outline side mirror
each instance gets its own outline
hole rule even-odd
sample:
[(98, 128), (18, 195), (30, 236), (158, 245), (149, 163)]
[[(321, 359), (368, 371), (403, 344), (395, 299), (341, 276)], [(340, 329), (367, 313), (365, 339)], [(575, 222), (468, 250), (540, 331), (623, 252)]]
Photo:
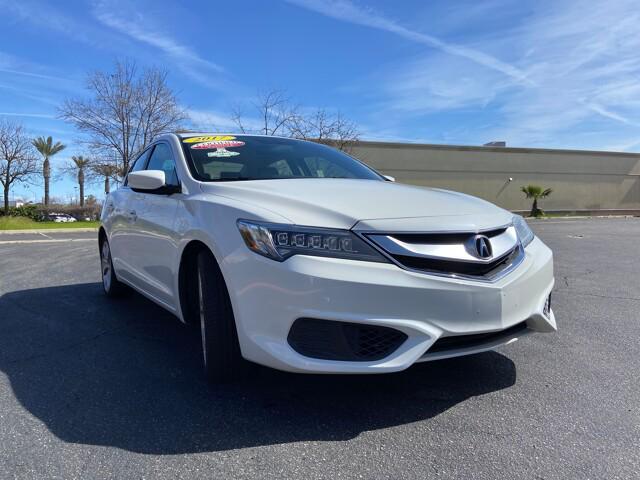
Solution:
[(128, 176), (128, 186), (134, 191), (138, 192), (162, 195), (170, 195), (181, 192), (182, 190), (180, 186), (166, 184), (166, 179), (165, 172), (161, 170), (145, 170), (143, 171), (131, 172)]
[(396, 180), (395, 177), (387, 175), (383, 175), (383, 177), (384, 177), (386, 181), (393, 182), (397, 181)]
[(128, 186), (135, 191), (146, 192), (154, 192), (165, 186), (165, 175), (164, 171), (158, 170), (144, 170), (140, 171), (129, 173), (127, 181)]

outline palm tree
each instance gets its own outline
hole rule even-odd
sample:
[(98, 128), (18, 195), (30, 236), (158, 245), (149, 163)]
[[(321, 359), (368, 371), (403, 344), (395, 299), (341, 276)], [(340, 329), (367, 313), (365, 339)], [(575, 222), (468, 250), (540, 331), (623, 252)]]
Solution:
[(531, 185), (522, 186), (521, 191), (525, 194), (527, 199), (533, 199), (532, 208), (530, 214), (533, 217), (537, 217), (544, 214), (542, 210), (538, 208), (538, 200), (547, 197), (554, 191), (550, 188), (544, 189), (541, 186), (529, 184)]
[(84, 205), (84, 194), (85, 174), (85, 170), (91, 163), (89, 159), (82, 156), (72, 156), (72, 160), (74, 164), (77, 175), (77, 179), (79, 187), (79, 202), (81, 207), (85, 206)]
[(44, 137), (39, 137), (33, 140), (32, 142), (34, 146), (44, 158), (43, 167), (44, 186), (45, 190), (44, 195), (44, 204), (49, 205), (49, 184), (51, 173), (50, 163), (49, 158), (58, 153), (66, 147), (66, 146), (59, 142), (53, 143), (52, 137), (50, 136), (45, 139)]
[(102, 164), (97, 164), (92, 167), (93, 171), (98, 175), (104, 177), (104, 190), (105, 194), (110, 194), (110, 180), (120, 171), (116, 165), (108, 163), (100, 163)]

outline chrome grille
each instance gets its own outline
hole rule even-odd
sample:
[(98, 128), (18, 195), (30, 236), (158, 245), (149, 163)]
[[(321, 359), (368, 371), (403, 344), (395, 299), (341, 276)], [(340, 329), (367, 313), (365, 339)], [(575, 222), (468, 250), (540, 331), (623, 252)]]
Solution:
[(425, 233), (406, 233), (388, 234), (368, 233), (363, 235), (402, 268), (433, 274), (470, 278), (489, 281), (493, 281), (503, 276), (517, 266), (524, 257), (524, 251), (521, 246), (514, 227), (511, 225), (481, 232)]

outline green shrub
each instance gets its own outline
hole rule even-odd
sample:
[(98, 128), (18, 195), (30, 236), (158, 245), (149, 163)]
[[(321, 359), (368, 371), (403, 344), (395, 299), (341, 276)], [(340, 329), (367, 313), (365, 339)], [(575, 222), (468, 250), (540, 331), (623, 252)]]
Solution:
[(527, 199), (533, 199), (532, 207), (530, 214), (531, 217), (539, 217), (544, 215), (544, 211), (538, 207), (538, 200), (544, 198), (548, 197), (553, 191), (550, 187), (545, 189), (543, 187), (536, 185), (530, 184), (521, 187), (521, 190), (525, 195)]
[[(25, 217), (30, 218), (35, 220), (37, 218), (39, 206), (35, 205), (24, 205), (19, 207), (10, 207), (8, 212), (8, 216), (15, 217)], [(4, 211), (3, 208), (0, 212), (0, 216), (4, 216)]]
[[(99, 220), (101, 212), (101, 206), (97, 204), (90, 205), (82, 207), (76, 206), (51, 205), (46, 207), (42, 205), (32, 205), (30, 204), (19, 207), (10, 207), (8, 216), (15, 217), (25, 217), (37, 221), (47, 221), (49, 213), (62, 213), (70, 215), (80, 221), (83, 221), (88, 218), (90, 220)], [(4, 216), (4, 210), (0, 210), (0, 216)]]

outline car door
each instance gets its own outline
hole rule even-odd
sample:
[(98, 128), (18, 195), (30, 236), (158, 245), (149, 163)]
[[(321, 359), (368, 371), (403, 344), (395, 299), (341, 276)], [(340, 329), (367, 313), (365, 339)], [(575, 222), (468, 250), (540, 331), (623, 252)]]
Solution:
[[(119, 278), (126, 282), (136, 284), (134, 257), (131, 253), (132, 246), (133, 218), (131, 214), (135, 193), (127, 186), (128, 178), (125, 178), (123, 185), (115, 191), (109, 194), (105, 202), (105, 206), (110, 236), (110, 245), (113, 264)], [(149, 147), (142, 152), (132, 163), (127, 174), (145, 169), (153, 147)]]
[[(134, 269), (136, 286), (170, 309), (175, 309), (177, 305), (177, 294), (174, 290), (179, 240), (174, 227), (178, 205), (182, 196), (180, 193), (132, 192), (130, 205), (131, 225), (127, 243), (129, 247), (130, 263)], [(165, 142), (160, 142), (155, 145), (145, 169), (164, 171), (167, 186), (179, 188), (180, 184), (176, 171), (175, 157), (170, 145)]]

